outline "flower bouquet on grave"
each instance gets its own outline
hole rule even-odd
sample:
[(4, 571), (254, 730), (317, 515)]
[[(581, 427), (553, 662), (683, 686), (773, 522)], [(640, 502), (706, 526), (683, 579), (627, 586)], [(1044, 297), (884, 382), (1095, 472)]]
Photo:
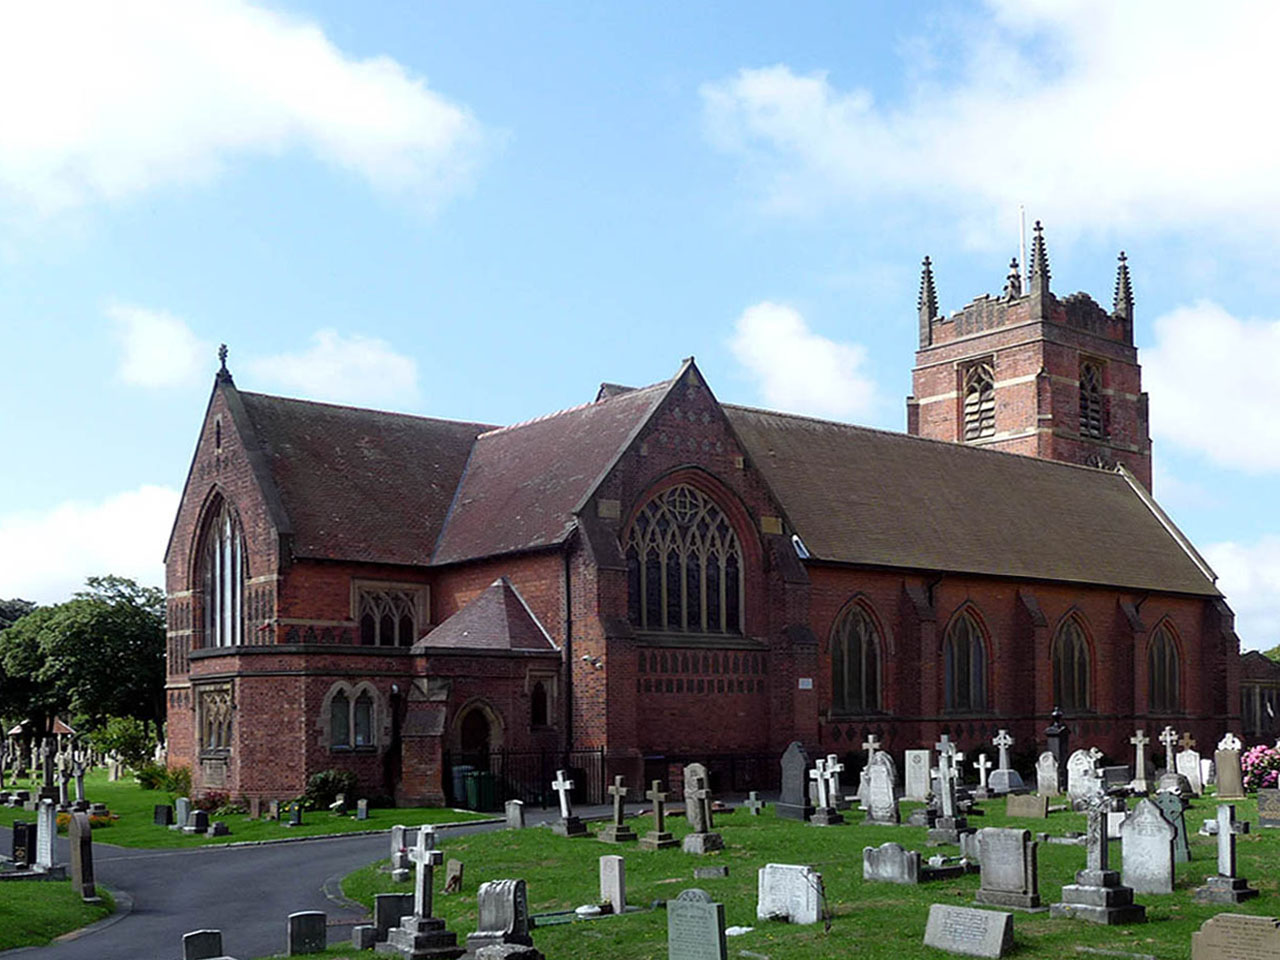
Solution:
[(1274, 788), (1280, 785), (1280, 750), (1264, 745), (1258, 745), (1247, 750), (1241, 757), (1241, 766), (1243, 774), (1243, 783), (1245, 791), (1255, 791), (1261, 788)]

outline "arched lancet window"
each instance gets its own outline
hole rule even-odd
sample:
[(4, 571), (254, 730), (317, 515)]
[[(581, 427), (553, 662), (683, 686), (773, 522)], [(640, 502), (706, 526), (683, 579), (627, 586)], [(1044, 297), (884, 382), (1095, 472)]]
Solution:
[(965, 371), (963, 387), (964, 403), (964, 440), (969, 441), (994, 435), (995, 428), (994, 376), (992, 362), (988, 359), (973, 364)]
[(983, 711), (987, 709), (986, 670), (986, 655), (981, 632), (977, 624), (970, 614), (964, 613), (953, 622), (947, 633), (944, 643), (945, 697), (946, 709), (960, 711)]
[(220, 500), (206, 523), (200, 562), (203, 610), (203, 646), (208, 647), (238, 646), (244, 642), (243, 630), (244, 616), (243, 602), (245, 571), (244, 546), (240, 526), (233, 511), (225, 500)]
[(542, 681), (537, 681), (533, 686), (531, 693), (531, 726), (540, 727), (548, 725), (548, 700), (546, 688)]
[(624, 539), (629, 581), (629, 609), (633, 624), (645, 631), (740, 634), (742, 630), (743, 568), (741, 545), (731, 523), (713, 500), (692, 486), (680, 484), (663, 491), (640, 509)]
[(1079, 382), (1079, 417), (1081, 434), (1088, 437), (1102, 438), (1104, 434), (1102, 391), (1102, 377), (1100, 368), (1095, 362), (1081, 362)]
[(1154, 712), (1171, 712), (1181, 710), (1181, 680), (1180, 657), (1176, 641), (1167, 626), (1160, 626), (1150, 640), (1148, 654), (1149, 711)]
[(360, 747), (373, 745), (373, 699), (366, 690), (356, 697), (353, 708), (354, 746)]
[(351, 746), (350, 700), (344, 692), (339, 691), (332, 698), (330, 704), (330, 742), (333, 747), (347, 747)]
[(881, 639), (873, 621), (865, 610), (855, 605), (842, 617), (834, 629), (831, 644), (832, 670), (833, 712), (840, 714), (864, 713), (881, 710)]
[(1054, 642), (1052, 656), (1053, 665), (1054, 703), (1067, 712), (1088, 710), (1091, 705), (1090, 690), (1090, 652), (1082, 628), (1075, 619), (1068, 619), (1061, 625)]

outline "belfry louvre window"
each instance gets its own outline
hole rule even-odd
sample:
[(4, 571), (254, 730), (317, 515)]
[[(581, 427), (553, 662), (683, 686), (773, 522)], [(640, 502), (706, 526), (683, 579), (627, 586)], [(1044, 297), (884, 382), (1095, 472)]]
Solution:
[(965, 370), (963, 384), (964, 408), (964, 440), (970, 441), (995, 435), (995, 411), (993, 363), (989, 360), (983, 360), (973, 364)]
[(1089, 648), (1082, 629), (1073, 618), (1063, 623), (1059, 630), (1053, 646), (1053, 667), (1054, 703), (1068, 713), (1087, 710), (1090, 706), (1089, 688), (1090, 684), (1090, 667)]
[(1171, 712), (1181, 710), (1180, 683), (1180, 658), (1176, 642), (1167, 627), (1162, 626), (1156, 632), (1149, 643), (1148, 662), (1149, 710), (1153, 712)]
[(1105, 435), (1102, 396), (1102, 378), (1099, 366), (1091, 362), (1081, 363), (1079, 385), (1080, 431), (1083, 436), (1102, 439)]
[(945, 709), (957, 711), (983, 711), (987, 709), (985, 649), (979, 627), (969, 614), (965, 613), (956, 619), (948, 630), (944, 644), (945, 690)]
[(839, 622), (833, 634), (831, 646), (832, 666), (832, 709), (834, 714), (853, 714), (879, 711), (881, 707), (881, 646), (879, 633), (867, 611), (855, 606)]
[(203, 647), (219, 647), (239, 645), (244, 642), (243, 631), (244, 618), (243, 601), (245, 570), (243, 538), (238, 520), (227, 502), (223, 499), (206, 524), (201, 560), (201, 577), (203, 612)]
[(733, 527), (718, 506), (700, 490), (682, 483), (663, 491), (646, 504), (636, 516), (624, 540), (628, 568), (629, 614), (633, 625), (646, 631), (665, 632), (739, 634), (742, 630), (743, 578), (742, 548)]
[(377, 588), (363, 586), (358, 589), (358, 616), (360, 627), (360, 644), (374, 646), (411, 646), (417, 638), (418, 593), (413, 589)]

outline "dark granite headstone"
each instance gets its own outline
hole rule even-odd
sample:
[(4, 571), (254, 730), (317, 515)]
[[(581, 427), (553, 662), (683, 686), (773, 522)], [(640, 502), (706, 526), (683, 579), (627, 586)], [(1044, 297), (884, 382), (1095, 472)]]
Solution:
[(193, 834), (203, 834), (208, 830), (209, 824), (208, 812), (199, 809), (190, 811), (187, 823), (182, 830), (186, 833)]
[(1175, 829), (1174, 848), (1174, 863), (1184, 863), (1189, 861), (1191, 857), (1185, 817), (1185, 806), (1181, 796), (1171, 792), (1158, 792), (1152, 797), (1164, 816)]
[(73, 890), (88, 902), (98, 902), (94, 880), (91, 826), (88, 815), (82, 812), (76, 812), (71, 814), (68, 830), (70, 846), (72, 882)]
[(809, 820), (815, 809), (809, 801), (808, 790), (808, 772), (812, 765), (809, 756), (800, 741), (794, 741), (788, 746), (781, 759), (781, 796), (774, 809), (777, 816), (790, 819)]
[(155, 805), (153, 815), (153, 824), (159, 826), (169, 826), (173, 824), (174, 820), (174, 811), (171, 805), (163, 804), (165, 805)]
[(321, 911), (300, 911), (289, 915), (287, 921), (286, 955), (290, 956), (320, 952), (327, 948), (327, 915)]
[(30, 822), (22, 821), (15, 821), (13, 825), (12, 845), (11, 856), (15, 867), (25, 868), (30, 866), (34, 855), (36, 840), (36, 825)]

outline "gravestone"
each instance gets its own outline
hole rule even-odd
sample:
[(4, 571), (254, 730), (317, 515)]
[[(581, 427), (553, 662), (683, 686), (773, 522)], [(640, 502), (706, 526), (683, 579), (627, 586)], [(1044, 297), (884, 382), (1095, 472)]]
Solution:
[(1060, 796), (1058, 763), (1053, 753), (1046, 751), (1039, 756), (1036, 767), (1037, 777), (1037, 793), (1041, 796), (1050, 798)]
[(1108, 925), (1146, 922), (1146, 907), (1133, 902), (1133, 889), (1121, 884), (1119, 872), (1109, 869), (1109, 846), (1106, 835), (1106, 816), (1111, 801), (1105, 796), (1097, 796), (1090, 799), (1088, 808), (1088, 828), (1086, 838), (1086, 867), (1076, 873), (1075, 883), (1062, 886), (1062, 901), (1051, 905), (1051, 916), (1055, 918), (1075, 918)]
[(988, 786), (991, 792), (998, 795), (1025, 790), (1025, 786), (1019, 774), (1011, 768), (1009, 752), (1014, 740), (1007, 730), (1001, 728), (991, 742), (999, 750), (999, 762), (997, 768), (991, 774), (988, 781)]
[(938, 746), (939, 752), (935, 792), (938, 811), (927, 833), (927, 843), (931, 846), (943, 844), (957, 844), (961, 835), (971, 831), (965, 817), (958, 814), (955, 786), (956, 770), (954, 766), (959, 756), (944, 734)]
[(1270, 917), (1220, 913), (1209, 919), (1192, 935), (1191, 960), (1280, 960), (1280, 919)]
[(815, 791), (813, 795), (814, 811), (809, 821), (814, 825), (821, 826), (838, 825), (844, 823), (844, 818), (836, 809), (829, 794), (830, 782), (826, 758), (818, 758), (808, 776), (813, 782)]
[[(1215, 752), (1214, 759), (1217, 781), (1217, 796), (1218, 800), (1237, 799), (1247, 799), (1244, 789), (1239, 749), (1223, 749), (1221, 743)], [(1228, 739), (1224, 737), (1224, 743), (1231, 743)], [(1236, 744), (1240, 742), (1232, 738)]]
[(1203, 795), (1202, 759), (1198, 751), (1188, 748), (1184, 748), (1177, 753), (1175, 760), (1176, 772), (1185, 777), (1190, 785), (1194, 795), (1199, 796)]
[(73, 812), (68, 828), (71, 856), (72, 889), (86, 902), (95, 903), (100, 902), (100, 898), (96, 895), (94, 876), (91, 826), (88, 816), (82, 812)]
[(989, 905), (1015, 907), (1026, 910), (1042, 910), (1038, 891), (1037, 842), (1031, 839), (1030, 831), (1004, 828), (985, 828), (980, 831), (981, 869), (981, 884), (976, 896), (977, 902)]
[(1086, 796), (1093, 791), (1097, 767), (1096, 758), (1090, 750), (1081, 749), (1072, 753), (1067, 763), (1067, 794), (1074, 805), (1083, 801)]
[(225, 821), (212, 821), (205, 833), (206, 837), (212, 838), (230, 835), (231, 831)]
[(1185, 807), (1181, 797), (1172, 792), (1157, 792), (1153, 799), (1168, 822), (1173, 826), (1175, 831), (1174, 844), (1174, 863), (1190, 862), (1191, 857), (1185, 817)]
[(360, 821), (368, 821), (369, 802), (367, 798), (362, 798), (357, 801), (355, 820)]
[(932, 754), (930, 750), (924, 749), (910, 749), (905, 752), (905, 786), (903, 799), (920, 802), (925, 802), (929, 799), (930, 791), (930, 782), (929, 773)]
[(599, 858), (600, 904), (608, 904), (614, 914), (626, 913), (626, 886), (624, 857), (616, 855), (606, 855)]
[(807, 792), (808, 774), (811, 765), (809, 757), (800, 741), (793, 741), (787, 748), (780, 760), (781, 772), (781, 792), (779, 801), (775, 806), (775, 813), (777, 817), (806, 821), (812, 816), (813, 808), (809, 801)]
[(822, 916), (824, 895), (821, 875), (807, 866), (769, 863), (758, 870), (758, 889), (757, 918), (761, 920), (782, 920), (797, 924), (811, 924), (819, 922)]
[(1000, 958), (1013, 947), (1013, 917), (1011, 913), (940, 904), (931, 904), (923, 941), (924, 945), (956, 954), (981, 957)]
[(352, 947), (356, 950), (374, 950), (376, 943), (376, 928), (371, 924), (357, 924), (352, 926)]
[(403, 882), (408, 879), (409, 865), (405, 836), (407, 828), (403, 825), (395, 825), (390, 828), (389, 834), (390, 842), (390, 869), (393, 882)]
[(990, 796), (988, 785), (988, 775), (993, 766), (985, 753), (980, 753), (978, 760), (974, 762), (973, 767), (978, 773), (979, 779), (977, 788), (973, 792), (974, 799), (987, 800)]
[(899, 807), (888, 766), (879, 762), (873, 762), (869, 769), (866, 796), (867, 813), (864, 820), (864, 824), (891, 825), (899, 825), (901, 821)]
[(729, 876), (729, 868), (725, 865), (716, 865), (718, 866), (700, 867), (695, 867), (693, 874), (695, 880), (702, 879), (721, 879)]
[(14, 821), (12, 828), (12, 837), (11, 858), (15, 868), (27, 868), (31, 866), (34, 858), (37, 831), (34, 823), (23, 821)]
[(506, 801), (505, 808), (506, 824), (508, 828), (515, 829), (523, 829), (525, 826), (525, 813), (523, 801), (516, 799)]
[(286, 955), (291, 956), (319, 952), (327, 949), (327, 915), (321, 911), (300, 911), (289, 915), (287, 921)]
[(448, 930), (444, 921), (432, 915), (434, 869), (442, 863), (443, 854), (435, 848), (435, 831), (430, 825), (420, 828), (417, 845), (410, 853), (410, 860), (415, 866), (412, 914), (401, 916), (399, 925), (388, 930), (386, 942), (377, 944), (376, 951), (384, 953), (398, 953), (403, 957), (429, 957), (441, 960), (454, 960), (466, 952), (466, 948), (457, 946), (456, 935)]
[(174, 821), (174, 810), (172, 806), (166, 804), (162, 805), (155, 805), (153, 812), (153, 825), (169, 827)]
[(191, 802), (189, 798), (185, 797), (179, 797), (174, 801), (175, 817), (174, 822), (171, 826), (171, 829), (181, 829), (186, 826), (190, 815), (191, 807)]
[(204, 929), (187, 933), (183, 937), (183, 960), (219, 960), (224, 957), (222, 946), (221, 930)]
[(1217, 808), (1217, 875), (1207, 877), (1205, 884), (1193, 890), (1193, 898), (1198, 902), (1227, 903), (1239, 903), (1259, 895), (1258, 891), (1249, 887), (1246, 878), (1236, 876), (1236, 824), (1233, 805), (1219, 804)]
[(1146, 756), (1146, 749), (1150, 742), (1150, 738), (1146, 736), (1144, 730), (1139, 729), (1129, 741), (1134, 747), (1135, 751), (1134, 772), (1130, 787), (1131, 791), (1136, 794), (1145, 794), (1151, 791), (1151, 785), (1149, 779), (1149, 768)]
[(559, 835), (567, 837), (578, 837), (585, 836), (589, 833), (580, 819), (572, 814), (569, 798), (569, 792), (574, 788), (574, 781), (567, 779), (564, 770), (557, 770), (557, 776), (551, 787), (557, 792), (559, 798), (560, 818), (552, 827), (553, 831)]
[(446, 864), (446, 881), (442, 890), (443, 894), (461, 893), (464, 877), (464, 863), (451, 857)]
[(51, 799), (39, 799), (37, 804), (35, 869), (48, 872), (53, 871), (57, 831), (56, 820), (56, 806)]
[(203, 834), (209, 829), (209, 820), (207, 811), (195, 809), (191, 811), (185, 826), (183, 828), (183, 832), (189, 834)]
[(301, 802), (296, 801), (289, 804), (289, 820), (286, 827), (294, 827), (303, 825), (303, 806)]
[(505, 944), (532, 947), (531, 925), (527, 901), (527, 889), (524, 879), (500, 879), (481, 884), (477, 894), (478, 911), (476, 931), (467, 937), (467, 950), (473, 954), (490, 945)]
[(248, 819), (253, 820), (257, 820), (262, 817), (263, 809), (263, 802), (261, 797), (253, 796), (248, 799)]
[(828, 796), (830, 805), (839, 811), (849, 810), (851, 805), (844, 795), (840, 774), (844, 772), (845, 766), (836, 754), (828, 754), (826, 767), (828, 778)]
[(721, 835), (712, 831), (713, 822), (712, 809), (713, 798), (704, 778), (696, 777), (691, 791), (686, 789), (686, 809), (693, 831), (684, 837), (681, 846), (685, 853), (703, 854), (724, 849), (724, 843)]
[(613, 843), (622, 843), (637, 840), (637, 835), (631, 827), (625, 823), (625, 800), (629, 790), (625, 787), (623, 775), (614, 776), (614, 783), (607, 790), (613, 797), (613, 822), (599, 833), (598, 837), (601, 841)]
[(1033, 795), (1025, 794), (1021, 795), (1009, 794), (1006, 798), (1006, 816), (1012, 818), (1025, 818), (1046, 819), (1048, 815), (1048, 797), (1043, 795)]
[(654, 824), (652, 829), (641, 838), (639, 844), (642, 849), (649, 850), (655, 850), (677, 846), (678, 842), (670, 832), (666, 830), (665, 820), (666, 816), (665, 805), (668, 795), (661, 788), (661, 781), (655, 779), (651, 784), (651, 789), (645, 793), (653, 805)]
[(750, 791), (747, 800), (742, 804), (748, 811), (751, 816), (759, 816), (765, 805), (764, 801), (760, 800), (757, 791)]
[(1259, 827), (1264, 828), (1280, 828), (1280, 789), (1270, 788), (1262, 788), (1257, 791), (1257, 806), (1259, 818)]
[(1175, 828), (1164, 816), (1154, 801), (1145, 798), (1140, 800), (1121, 825), (1122, 863), (1122, 882), (1136, 893), (1166, 894), (1173, 893)]
[(916, 851), (911, 851), (894, 842), (889, 842), (877, 847), (869, 846), (863, 847), (863, 881), (893, 883), (910, 885), (919, 884), (921, 870), (921, 854)]
[(399, 925), (401, 917), (411, 914), (413, 909), (413, 893), (386, 893), (375, 894), (373, 916), (376, 942), (385, 942), (390, 929)]
[(697, 788), (696, 780), (700, 778), (704, 781), (704, 786), (710, 789), (711, 781), (710, 775), (705, 765), (699, 762), (684, 764), (682, 772), (683, 795), (686, 805), (686, 809), (690, 807), (688, 795)]
[(724, 908), (722, 904), (716, 903), (707, 892), (691, 887), (681, 892), (676, 899), (667, 901), (668, 949), (668, 960), (727, 960)]

